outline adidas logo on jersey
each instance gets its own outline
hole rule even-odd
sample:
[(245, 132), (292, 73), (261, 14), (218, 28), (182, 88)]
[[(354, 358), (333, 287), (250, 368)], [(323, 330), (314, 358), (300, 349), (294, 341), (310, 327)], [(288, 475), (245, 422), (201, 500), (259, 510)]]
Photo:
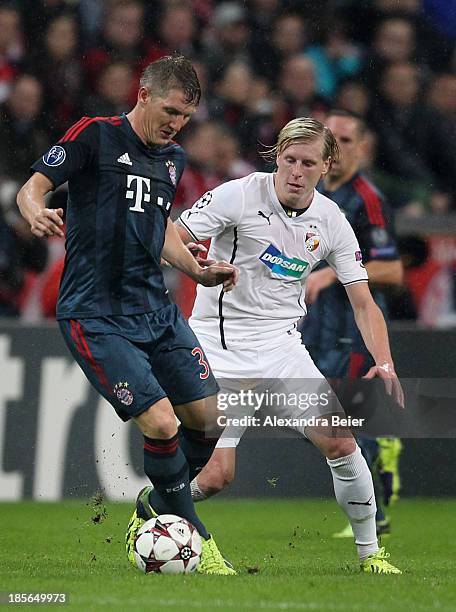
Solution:
[(117, 159), (117, 162), (122, 163), (127, 165), (132, 166), (132, 163), (129, 157), (128, 152), (126, 152)]

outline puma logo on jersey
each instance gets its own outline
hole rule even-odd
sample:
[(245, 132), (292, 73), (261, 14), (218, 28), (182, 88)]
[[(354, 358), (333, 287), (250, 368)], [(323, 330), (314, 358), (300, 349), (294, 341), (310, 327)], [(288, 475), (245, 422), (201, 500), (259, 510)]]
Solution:
[(192, 214), (197, 214), (200, 212), (197, 210), (189, 210), (186, 214), (187, 219), (189, 219)]
[(132, 166), (132, 163), (129, 157), (129, 156), (128, 152), (126, 152), (117, 159), (117, 162), (131, 166)]
[(267, 220), (269, 225), (271, 225), (270, 217), (275, 213), (272, 212), (267, 216), (263, 211), (259, 210), (258, 213), (258, 215), (266, 219)]
[(309, 263), (297, 258), (289, 258), (284, 255), (274, 246), (271, 243), (266, 250), (260, 255), (260, 261), (270, 269), (273, 273), (288, 277), (301, 278), (306, 269), (309, 267)]

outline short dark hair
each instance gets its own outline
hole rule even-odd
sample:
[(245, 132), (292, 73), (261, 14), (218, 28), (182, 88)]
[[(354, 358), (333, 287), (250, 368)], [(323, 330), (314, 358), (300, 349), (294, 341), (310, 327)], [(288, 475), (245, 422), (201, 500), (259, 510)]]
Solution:
[(166, 96), (172, 89), (178, 89), (184, 91), (186, 102), (197, 106), (201, 97), (201, 87), (195, 70), (190, 61), (182, 55), (174, 55), (172, 56), (165, 56), (149, 64), (144, 70), (140, 78), (140, 86), (149, 89), (152, 95)]
[(350, 118), (356, 121), (358, 126), (359, 134), (362, 136), (364, 136), (368, 129), (367, 123), (363, 117), (357, 113), (350, 111), (342, 109), (337, 109), (337, 108), (329, 111), (327, 118), (332, 117), (343, 117)]

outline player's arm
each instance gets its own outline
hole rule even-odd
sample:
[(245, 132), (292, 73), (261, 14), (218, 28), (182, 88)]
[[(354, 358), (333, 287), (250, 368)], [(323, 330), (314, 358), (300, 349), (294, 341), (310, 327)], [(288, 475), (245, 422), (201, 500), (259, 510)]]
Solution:
[(239, 272), (235, 266), (226, 262), (218, 262), (203, 268), (196, 260), (184, 244), (173, 222), (168, 219), (162, 256), (171, 265), (189, 276), (197, 282), (205, 286), (214, 286), (222, 283), (224, 291), (230, 291), (236, 284)]
[(175, 223), (175, 226), (180, 237), (182, 241), (186, 246), (196, 260), (201, 266), (206, 267), (211, 264), (216, 262), (214, 260), (210, 260), (206, 258), (201, 256), (203, 253), (207, 253), (207, 248), (202, 244), (197, 243), (187, 230), (179, 223)]
[(371, 378), (378, 376), (384, 380), (387, 391), (402, 407), (404, 403), (404, 398), (401, 386), (394, 369), (394, 365), (390, 349), (386, 324), (382, 312), (373, 299), (366, 281), (349, 284), (345, 287), (354, 312), (355, 320), (360, 331), (365, 344), (376, 364), (370, 369), (365, 378)]
[(30, 225), (32, 233), (39, 237), (56, 235), (63, 236), (62, 227), (63, 209), (47, 209), (44, 200), (46, 194), (55, 189), (93, 164), (95, 159), (99, 138), (99, 128), (95, 119), (84, 117), (69, 129), (57, 145), (52, 146), (46, 153), (31, 166), (32, 176), (23, 186), (17, 195), (17, 203), (22, 215)]
[(22, 187), (17, 195), (17, 203), (22, 216), (30, 225), (32, 234), (38, 237), (42, 237), (56, 235), (63, 237), (63, 232), (61, 228), (63, 224), (63, 209), (52, 209), (46, 208), (45, 199), (46, 194), (53, 190), (54, 186), (49, 178), (39, 172), (35, 172), (30, 178)]
[(369, 281), (371, 285), (402, 285), (403, 279), (403, 266), (400, 259), (390, 261), (382, 260), (372, 260), (367, 262), (365, 266), (369, 276)]

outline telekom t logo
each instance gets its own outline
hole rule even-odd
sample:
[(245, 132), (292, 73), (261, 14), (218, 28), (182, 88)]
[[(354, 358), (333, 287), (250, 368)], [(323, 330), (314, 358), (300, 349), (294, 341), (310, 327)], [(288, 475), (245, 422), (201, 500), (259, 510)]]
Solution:
[[(133, 187), (127, 190), (126, 195), (127, 199), (135, 200), (134, 206), (129, 207), (129, 211), (140, 212), (145, 212), (142, 206), (143, 202), (148, 204), (151, 200), (150, 189), (151, 183), (149, 178), (133, 175), (127, 175), (127, 188)], [(167, 212), (171, 206), (171, 202), (164, 203), (164, 199), (158, 195), (156, 202), (157, 205), (164, 208)]]
[(134, 189), (129, 189), (126, 193), (126, 199), (135, 199), (135, 204), (129, 210), (137, 212), (144, 212), (142, 205), (143, 201), (147, 203), (150, 202), (150, 180), (151, 179), (134, 175), (127, 175), (127, 188), (134, 186)]

